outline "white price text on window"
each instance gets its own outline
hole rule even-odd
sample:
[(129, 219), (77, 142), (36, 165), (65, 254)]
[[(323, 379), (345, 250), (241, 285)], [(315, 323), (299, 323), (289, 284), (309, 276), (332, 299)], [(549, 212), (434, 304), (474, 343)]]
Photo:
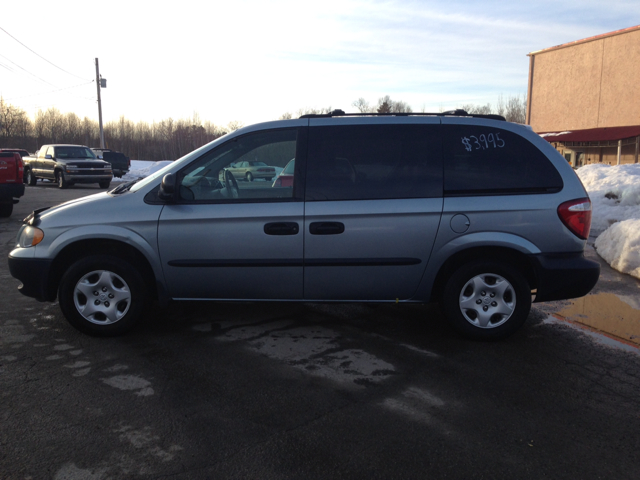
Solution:
[(466, 150), (470, 152), (476, 150), (485, 150), (499, 148), (503, 148), (505, 145), (505, 141), (500, 138), (500, 132), (495, 132), (497, 133), (481, 134), (479, 136), (471, 135), (468, 137), (462, 137), (461, 140)]

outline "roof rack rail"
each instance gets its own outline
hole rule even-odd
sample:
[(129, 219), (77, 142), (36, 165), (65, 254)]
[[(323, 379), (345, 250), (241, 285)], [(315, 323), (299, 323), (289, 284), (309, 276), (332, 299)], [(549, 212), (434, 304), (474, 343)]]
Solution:
[(465, 110), (459, 109), (435, 113), (426, 113), (422, 112), (418, 113), (412, 112), (382, 113), (346, 113), (342, 110), (336, 109), (331, 112), (322, 114), (306, 114), (299, 117), (300, 119), (309, 118), (326, 118), (344, 116), (460, 116), (478, 118), (482, 118), (502, 121), (506, 121), (505, 117), (495, 114), (475, 114), (466, 112)]

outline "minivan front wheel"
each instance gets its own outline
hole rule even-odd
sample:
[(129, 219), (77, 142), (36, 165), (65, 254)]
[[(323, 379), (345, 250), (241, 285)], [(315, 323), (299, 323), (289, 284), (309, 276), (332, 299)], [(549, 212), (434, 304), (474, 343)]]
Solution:
[(62, 311), (69, 323), (77, 329), (88, 334), (98, 336), (113, 336), (122, 334), (134, 327), (140, 319), (148, 304), (148, 297), (143, 279), (137, 269), (126, 261), (114, 256), (106, 255), (96, 255), (77, 260), (63, 275), (59, 289), (59, 303)]
[(443, 307), (450, 323), (458, 332), (467, 337), (479, 339), (498, 339), (507, 337), (520, 328), (526, 320), (531, 308), (531, 290), (526, 278), (515, 268), (500, 262), (479, 260), (462, 266), (451, 275), (445, 286), (443, 297)]

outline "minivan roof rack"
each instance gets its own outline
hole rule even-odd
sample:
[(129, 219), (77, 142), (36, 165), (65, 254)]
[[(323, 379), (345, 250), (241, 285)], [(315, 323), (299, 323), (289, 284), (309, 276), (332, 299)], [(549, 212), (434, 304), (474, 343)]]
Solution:
[(320, 114), (306, 114), (299, 117), (300, 119), (309, 118), (324, 118), (348, 116), (460, 116), (478, 118), (482, 118), (502, 121), (506, 121), (505, 117), (495, 114), (475, 114), (466, 112), (465, 110), (459, 109), (436, 113), (417, 113), (413, 112), (391, 113), (346, 113), (342, 110), (336, 109), (328, 113)]

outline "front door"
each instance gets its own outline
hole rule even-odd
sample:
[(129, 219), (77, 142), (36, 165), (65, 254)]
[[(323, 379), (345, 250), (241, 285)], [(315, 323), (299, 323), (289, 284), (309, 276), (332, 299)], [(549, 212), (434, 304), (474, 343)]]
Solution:
[(202, 156), (178, 173), (178, 185), (175, 203), (165, 205), (160, 216), (158, 231), (158, 242), (164, 272), (170, 295), (173, 299), (301, 299), (303, 283), (303, 239), (302, 230), (304, 205), (301, 198), (297, 198), (295, 188), (278, 188), (263, 179), (252, 182), (238, 182), (228, 169), (231, 164), (236, 164), (248, 158), (256, 158), (280, 170), (296, 155), (297, 127), (250, 133), (230, 140)]

